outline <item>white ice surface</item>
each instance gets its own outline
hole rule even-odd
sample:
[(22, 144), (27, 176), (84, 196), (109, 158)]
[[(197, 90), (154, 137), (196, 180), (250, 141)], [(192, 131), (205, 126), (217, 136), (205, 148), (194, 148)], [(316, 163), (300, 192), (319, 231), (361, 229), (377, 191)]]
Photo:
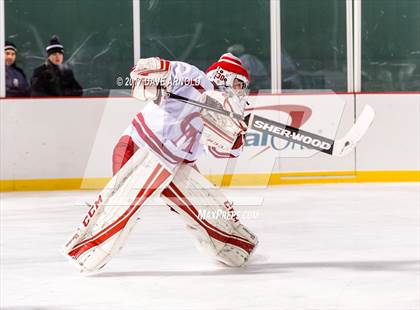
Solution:
[(144, 209), (140, 219), (123, 251), (109, 263), (101, 273), (87, 277), (78, 273), (58, 251), (81, 220), (86, 210), (85, 201), (89, 202), (96, 196), (94, 191), (1, 193), (1, 309), (220, 309), (323, 309), (404, 310), (420, 308), (420, 214), (420, 189), (418, 183), (408, 184), (357, 184), (298, 186), (286, 186), (268, 189), (225, 190), (229, 197), (236, 201), (236, 210), (258, 210), (258, 218), (242, 219), (259, 237), (260, 244), (248, 267), (241, 269), (231, 269), (214, 264), (194, 248), (191, 238), (176, 215), (163, 206), (152, 206)]

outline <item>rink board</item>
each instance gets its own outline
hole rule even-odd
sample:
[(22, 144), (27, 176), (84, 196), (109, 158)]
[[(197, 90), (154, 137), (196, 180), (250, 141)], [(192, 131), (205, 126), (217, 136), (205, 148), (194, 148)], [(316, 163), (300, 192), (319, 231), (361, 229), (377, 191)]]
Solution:
[[(214, 182), (221, 185), (267, 185), (336, 182), (377, 182), (420, 181), (419, 159), (420, 155), (420, 120), (420, 94), (322, 94), (267, 96), (250, 97), (255, 107), (261, 108), (257, 113), (262, 116), (278, 117), (281, 121), (291, 116), (283, 110), (286, 105), (298, 112), (310, 110), (311, 114), (302, 128), (314, 130), (319, 127), (325, 131), (320, 133), (338, 138), (345, 133), (365, 104), (371, 104), (376, 112), (375, 122), (354, 152), (342, 158), (336, 158), (320, 153), (308, 157), (307, 150), (302, 150), (296, 145), (286, 145), (251, 131), (247, 137), (247, 144), (241, 157), (235, 160), (221, 160), (206, 156), (199, 159), (199, 168)], [(0, 106), (1, 127), (0, 168), (0, 185), (2, 191), (100, 188), (111, 177), (111, 160), (113, 146), (133, 116), (143, 107), (144, 103), (133, 99), (121, 98), (94, 98), (2, 99)], [(331, 110), (335, 103), (342, 106), (342, 114), (339, 108)]]

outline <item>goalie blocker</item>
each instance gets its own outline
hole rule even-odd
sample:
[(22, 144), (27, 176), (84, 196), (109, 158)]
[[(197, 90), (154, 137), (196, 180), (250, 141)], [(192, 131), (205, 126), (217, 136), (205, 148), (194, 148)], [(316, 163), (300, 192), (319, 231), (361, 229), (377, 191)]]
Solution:
[[(203, 122), (203, 128), (200, 141), (202, 144), (217, 148), (224, 151), (231, 151), (234, 144), (238, 137), (246, 133), (247, 127), (246, 123), (242, 120), (229, 115), (244, 115), (245, 102), (236, 97), (229, 97), (226, 93), (218, 91), (206, 91), (200, 96), (200, 101), (205, 108), (201, 110), (201, 115)], [(216, 111), (225, 111), (226, 115), (224, 115)], [(214, 110), (208, 109), (213, 108)]]

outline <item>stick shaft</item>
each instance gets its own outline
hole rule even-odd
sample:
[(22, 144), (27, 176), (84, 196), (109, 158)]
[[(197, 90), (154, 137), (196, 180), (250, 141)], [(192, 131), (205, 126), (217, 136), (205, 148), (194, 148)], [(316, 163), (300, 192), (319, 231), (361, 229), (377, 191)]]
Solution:
[[(341, 139), (331, 139), (297, 128), (259, 116), (252, 114), (248, 126), (248, 127), (257, 131), (271, 135), (309, 148), (314, 149), (329, 155), (336, 156), (340, 156), (334, 149), (336, 142), (342, 142)], [(168, 93), (168, 97), (174, 99), (202, 108), (230, 117), (243, 120), (243, 116), (238, 114), (204, 104), (204, 103), (171, 93)], [(360, 130), (357, 141), (349, 147), (353, 149), (355, 145), (361, 138), (367, 130), (373, 120), (372, 112), (366, 109), (359, 118), (360, 121), (355, 123), (346, 136), (350, 134), (354, 131)]]
[(215, 107), (209, 106), (201, 102), (181, 96), (172, 93), (168, 93), (168, 97), (174, 99), (179, 100), (186, 103), (202, 108), (221, 114), (232, 118), (239, 119), (243, 119), (242, 115), (241, 115), (237, 113), (231, 112), (221, 109), (219, 109)]

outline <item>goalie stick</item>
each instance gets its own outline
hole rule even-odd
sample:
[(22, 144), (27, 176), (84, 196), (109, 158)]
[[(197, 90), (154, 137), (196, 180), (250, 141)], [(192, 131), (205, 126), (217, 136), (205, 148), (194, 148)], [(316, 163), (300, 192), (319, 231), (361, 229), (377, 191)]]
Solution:
[[(304, 146), (324, 153), (333, 156), (344, 156), (352, 151), (365, 134), (372, 123), (374, 119), (375, 113), (373, 109), (370, 105), (366, 105), (353, 125), (350, 129), (342, 138), (334, 140), (294, 127), (259, 116), (254, 114), (250, 115), (247, 121), (249, 128)], [(168, 93), (168, 97), (174, 99), (227, 116), (232, 118), (244, 120), (242, 115), (221, 109), (216, 106), (211, 105), (207, 105), (201, 102), (171, 93)]]
[(178, 95), (171, 93), (167, 93), (167, 97), (178, 100), (186, 103), (192, 105), (212, 111), (226, 116), (240, 120), (244, 120), (244, 119), (243, 115), (225, 110), (221, 109), (216, 106), (213, 106), (191, 99)]

